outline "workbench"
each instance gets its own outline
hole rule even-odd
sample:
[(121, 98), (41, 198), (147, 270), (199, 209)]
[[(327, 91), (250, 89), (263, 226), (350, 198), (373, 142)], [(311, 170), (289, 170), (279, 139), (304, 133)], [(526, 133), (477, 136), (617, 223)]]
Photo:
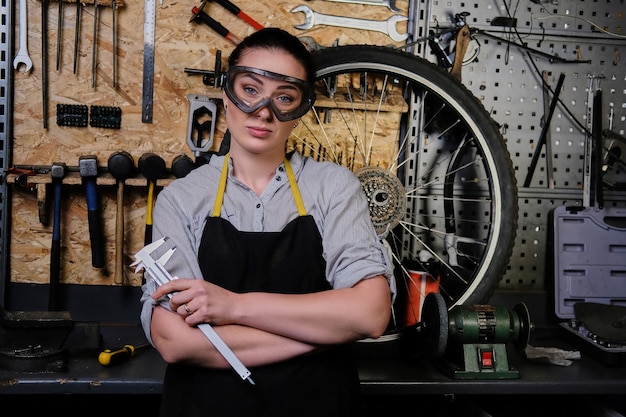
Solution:
[[(626, 368), (608, 366), (585, 356), (566, 367), (531, 361), (521, 357), (515, 350), (509, 350), (509, 363), (520, 371), (520, 379), (486, 380), (457, 380), (449, 376), (431, 361), (359, 355), (359, 369), (364, 393), (374, 395), (434, 395), (455, 394), (460, 395), (507, 394), (557, 395), (602, 394), (611, 395), (626, 394)], [(117, 366), (103, 367), (97, 362), (97, 355), (69, 358), (67, 372), (33, 373), (14, 373), (0, 369), (0, 394), (160, 394), (165, 364), (154, 349), (137, 352), (137, 356)], [(104, 343), (110, 346), (122, 340), (137, 344), (142, 342), (139, 328), (125, 327), (103, 327)], [(544, 334), (555, 333), (556, 329), (539, 330)]]
[[(418, 401), (436, 408), (451, 407), (456, 400), (471, 398), (475, 401), (488, 400), (490, 404), (527, 404), (526, 397), (539, 395), (547, 399), (562, 398), (587, 398), (591, 398), (602, 404), (610, 403), (612, 408), (626, 407), (626, 371), (624, 367), (610, 367), (584, 355), (570, 366), (565, 367), (527, 360), (514, 350), (509, 350), (509, 363), (520, 371), (520, 379), (488, 380), (457, 380), (448, 375), (433, 361), (377, 356), (369, 346), (364, 353), (357, 345), (360, 376), (364, 395), (372, 408), (387, 412), (394, 407), (402, 408), (401, 404)], [(121, 395), (130, 397), (141, 410), (156, 408), (166, 365), (155, 350), (151, 348), (137, 353), (136, 357), (116, 366), (104, 367), (99, 364), (96, 356), (71, 357), (68, 361), (67, 371), (55, 373), (14, 373), (0, 370), (0, 402), (14, 401), (21, 407), (41, 407), (64, 401), (79, 410), (82, 403), (104, 410), (107, 406), (112, 408), (111, 397), (119, 405)], [(141, 344), (144, 340), (139, 326), (103, 326), (101, 330), (104, 346), (128, 343)], [(555, 327), (535, 330), (535, 342), (550, 346), (559, 345), (568, 348), (558, 337)], [(33, 401), (35, 394), (46, 401)]]
[[(609, 366), (584, 353), (581, 359), (566, 367), (528, 360), (511, 344), (507, 344), (508, 364), (519, 371), (519, 378), (458, 380), (451, 376), (439, 362), (419, 354), (400, 355), (397, 346), (387, 342), (376, 345), (360, 342), (355, 345), (362, 388), (368, 408), (368, 416), (387, 416), (396, 408), (399, 412), (418, 403), (424, 417), (429, 416), (428, 407), (438, 417), (443, 408), (455, 415), (449, 408), (467, 408), (469, 403), (482, 409), (513, 407), (515, 412), (505, 411), (505, 416), (523, 415), (522, 409), (531, 407), (533, 416), (537, 416), (537, 396), (558, 402), (560, 408), (571, 407), (573, 412), (565, 415), (610, 415), (587, 409), (581, 414), (581, 407), (595, 406), (620, 410), (621, 414), (609, 414), (615, 416), (626, 415), (626, 366)], [(11, 403), (33, 413), (49, 410), (50, 406), (71, 405), (76, 414), (96, 408), (104, 413), (121, 405), (121, 397), (132, 400), (130, 407), (144, 413), (157, 410), (166, 365), (157, 352), (152, 348), (137, 352), (137, 356), (117, 366), (103, 367), (97, 362), (97, 352), (69, 357), (66, 372), (20, 373), (0, 370), (0, 401), (3, 405)], [(138, 346), (145, 343), (145, 337), (137, 321), (139, 289), (134, 287), (106, 287), (64, 286), (62, 295), (76, 320), (99, 320), (103, 349), (131, 344)], [(508, 306), (520, 301), (526, 303), (531, 311), (534, 325), (529, 344), (571, 350), (579, 349), (563, 338), (556, 324), (546, 320), (549, 314), (546, 294), (496, 292), (491, 304)], [(9, 305), (14, 310), (35, 310), (45, 305), (45, 289), (40, 286), (11, 285), (12, 300), (23, 300)], [(117, 300), (113, 309), (111, 300)], [(90, 312), (100, 312), (100, 317)]]

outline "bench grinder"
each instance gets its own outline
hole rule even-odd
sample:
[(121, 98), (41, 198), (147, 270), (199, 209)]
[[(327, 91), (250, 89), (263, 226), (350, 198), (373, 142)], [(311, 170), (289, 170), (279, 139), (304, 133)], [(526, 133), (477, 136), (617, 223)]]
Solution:
[(428, 354), (438, 358), (448, 372), (458, 379), (506, 379), (519, 378), (519, 371), (509, 366), (506, 347), (506, 342), (512, 342), (518, 350), (523, 351), (529, 341), (532, 326), (528, 309), (524, 303), (518, 303), (511, 311), (497, 306), (485, 305), (458, 305), (448, 310), (443, 298), (438, 292), (426, 295), (422, 310), (422, 330)]

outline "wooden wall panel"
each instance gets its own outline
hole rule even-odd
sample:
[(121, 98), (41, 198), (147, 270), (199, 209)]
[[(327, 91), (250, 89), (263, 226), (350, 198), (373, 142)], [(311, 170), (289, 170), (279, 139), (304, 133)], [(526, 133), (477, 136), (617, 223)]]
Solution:
[[(20, 166), (48, 167), (54, 162), (63, 162), (70, 168), (76, 168), (80, 155), (97, 155), (99, 167), (105, 168), (109, 155), (118, 150), (128, 151), (137, 161), (144, 152), (153, 152), (163, 157), (169, 167), (173, 158), (182, 153), (192, 156), (186, 143), (189, 107), (188, 94), (208, 94), (201, 77), (185, 74), (185, 68), (213, 70), (217, 51), (221, 51), (224, 64), (234, 45), (203, 24), (191, 22), (193, 2), (157, 0), (155, 39), (155, 66), (153, 123), (143, 123), (141, 115), (143, 63), (143, 1), (118, 2), (117, 21), (117, 87), (113, 85), (113, 49), (112, 8), (101, 6), (97, 42), (97, 65), (95, 85), (92, 89), (93, 6), (87, 3), (82, 10), (78, 72), (73, 74), (75, 15), (75, 3), (64, 2), (61, 40), (60, 70), (56, 70), (57, 2), (50, 2), (47, 13), (48, 97), (48, 127), (44, 129), (42, 94), (42, 4), (40, 0), (28, 0), (28, 49), (35, 68), (29, 73), (15, 72), (13, 164)], [(114, 285), (116, 188), (113, 179), (104, 175), (98, 180), (108, 265), (102, 269), (92, 268), (84, 190), (79, 180), (67, 181), (63, 188), (62, 233), (62, 283)], [(51, 196), (50, 185), (39, 183), (29, 187), (13, 186), (10, 258), (12, 282), (47, 283), (49, 278), (52, 209), (40, 210), (42, 186), (49, 200)], [(279, 26), (298, 36), (311, 36), (322, 46), (331, 46), (336, 39), (340, 45), (355, 44), (397, 45), (387, 35), (377, 32), (318, 26), (306, 31), (295, 29), (294, 25), (304, 22), (304, 14), (289, 12), (297, 5), (304, 4), (321, 13), (380, 20), (386, 19), (394, 13), (385, 7), (318, 0), (308, 1), (238, 1), (233, 2), (250, 16), (265, 26)], [(140, 177), (125, 186), (125, 265), (132, 263), (132, 255), (143, 246), (147, 193), (144, 179)], [(57, 126), (56, 119), (56, 104), (73, 104), (121, 107), (122, 120), (120, 129)], [(203, 9), (241, 39), (255, 30), (228, 12), (215, 2), (209, 2)], [(141, 277), (125, 267), (126, 285), (140, 285)], [(214, 149), (218, 145), (225, 127), (219, 124)], [(398, 0), (397, 5), (406, 14), (409, 2)], [(47, 173), (43, 171), (38, 177), (46, 177)], [(16, 27), (15, 36), (17, 46), (18, 32)]]

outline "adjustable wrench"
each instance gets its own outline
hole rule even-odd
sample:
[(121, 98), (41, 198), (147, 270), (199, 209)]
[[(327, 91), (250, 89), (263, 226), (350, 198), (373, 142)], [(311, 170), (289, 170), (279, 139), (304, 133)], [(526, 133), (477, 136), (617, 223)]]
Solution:
[(29, 72), (33, 67), (32, 61), (28, 54), (27, 45), (27, 0), (19, 0), (19, 47), (18, 52), (14, 59), (13, 63), (14, 69), (18, 69), (21, 64), (25, 66), (24, 72)]
[(316, 25), (324, 25), (357, 29), (375, 31), (381, 32), (386, 34), (393, 40), (399, 42), (408, 39), (408, 33), (402, 34), (397, 31), (396, 24), (402, 21), (408, 21), (407, 17), (400, 15), (394, 15), (388, 19), (382, 21), (353, 18), (318, 13), (314, 11), (309, 7), (305, 5), (300, 5), (291, 10), (291, 13), (301, 12), (305, 14), (305, 20), (303, 24), (295, 25), (295, 28), (303, 30), (309, 29)]

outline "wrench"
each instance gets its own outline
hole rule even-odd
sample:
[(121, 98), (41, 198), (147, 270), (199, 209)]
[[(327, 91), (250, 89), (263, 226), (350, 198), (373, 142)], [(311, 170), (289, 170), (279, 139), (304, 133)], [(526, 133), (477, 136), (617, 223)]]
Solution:
[(305, 20), (303, 24), (295, 25), (295, 28), (303, 30), (309, 29), (316, 25), (324, 25), (357, 29), (375, 31), (381, 32), (386, 34), (393, 40), (398, 42), (408, 39), (408, 33), (402, 34), (397, 31), (396, 24), (402, 21), (408, 21), (407, 17), (400, 15), (394, 15), (388, 19), (382, 21), (353, 18), (318, 13), (314, 11), (309, 7), (305, 5), (300, 5), (291, 10), (291, 13), (301, 12), (305, 14)]
[(19, 47), (18, 52), (14, 59), (13, 63), (14, 69), (18, 69), (21, 64), (25, 66), (24, 72), (29, 72), (33, 67), (32, 61), (28, 54), (27, 47), (27, 0), (19, 0)]
[(395, 6), (396, 0), (330, 0), (330, 1), (346, 3), (352, 3), (368, 5), (377, 5), (384, 6), (388, 7), (391, 11), (398, 12), (402, 10)]

